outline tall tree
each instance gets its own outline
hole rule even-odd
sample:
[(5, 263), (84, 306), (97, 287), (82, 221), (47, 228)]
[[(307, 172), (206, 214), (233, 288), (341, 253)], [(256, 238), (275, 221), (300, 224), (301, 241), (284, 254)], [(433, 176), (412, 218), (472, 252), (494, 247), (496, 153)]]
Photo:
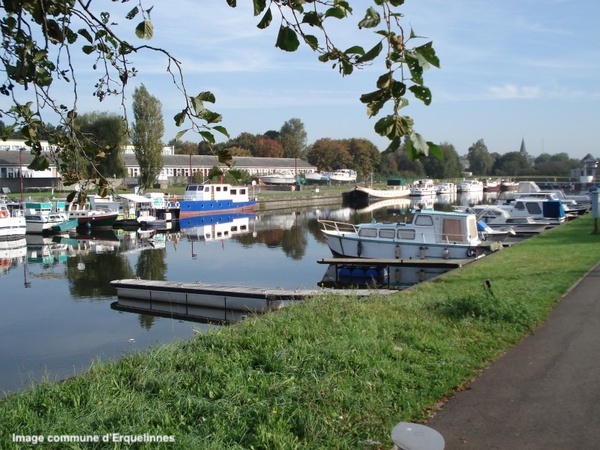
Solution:
[(307, 134), (304, 125), (300, 119), (296, 118), (292, 118), (284, 123), (280, 130), (279, 141), (284, 151), (284, 157), (288, 158), (301, 157), (305, 153), (307, 142)]
[(476, 175), (487, 175), (491, 174), (492, 169), (494, 162), (493, 158), (490, 154), (482, 138), (480, 139), (468, 149), (468, 158), (471, 172)]
[(163, 145), (161, 140), (164, 133), (164, 127), (162, 113), (162, 106), (159, 100), (151, 95), (149, 93), (143, 84), (134, 90), (133, 99), (133, 108), (134, 122), (132, 128), (132, 142), (137, 160), (140, 167), (140, 186), (142, 190), (147, 189), (153, 185), (163, 166), (163, 162), (162, 153)]
[(123, 177), (127, 174), (123, 154), (123, 149), (127, 142), (127, 130), (123, 121), (122, 117), (116, 114), (104, 112), (93, 112), (78, 115), (76, 121), (77, 127), (82, 139), (88, 141), (94, 152), (102, 155), (97, 165), (98, 169), (103, 176), (108, 177)]
[(347, 142), (340, 140), (334, 140), (327, 138), (316, 140), (307, 152), (307, 159), (309, 163), (315, 166), (322, 171), (331, 171), (335, 169), (348, 167), (352, 162), (352, 158), (348, 150)]
[(510, 176), (512, 177), (526, 174), (531, 172), (531, 167), (525, 155), (519, 152), (508, 152), (500, 157), (496, 162), (494, 169), (494, 174), (501, 176)]
[(438, 158), (433, 155), (429, 155), (421, 159), (425, 172), (429, 178), (444, 179), (449, 179), (461, 177), (462, 169), (458, 153), (456, 151), (453, 145), (448, 143), (441, 143), (440, 147), (442, 154), (442, 158)]
[(366, 139), (356, 139), (354, 138), (347, 141), (348, 145), (348, 151), (352, 159), (351, 167), (355, 169), (360, 175), (365, 176), (372, 174), (381, 161), (381, 154), (375, 145), (370, 141)]

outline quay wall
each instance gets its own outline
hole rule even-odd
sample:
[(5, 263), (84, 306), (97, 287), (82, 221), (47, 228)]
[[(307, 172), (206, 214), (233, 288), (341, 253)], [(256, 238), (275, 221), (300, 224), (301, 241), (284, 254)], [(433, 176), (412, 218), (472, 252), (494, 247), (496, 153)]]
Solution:
[(327, 205), (342, 205), (342, 196), (339, 194), (321, 194), (310, 194), (312, 195), (294, 196), (280, 196), (269, 198), (258, 198), (258, 211), (266, 211), (282, 209), (287, 209), (299, 207), (307, 207)]

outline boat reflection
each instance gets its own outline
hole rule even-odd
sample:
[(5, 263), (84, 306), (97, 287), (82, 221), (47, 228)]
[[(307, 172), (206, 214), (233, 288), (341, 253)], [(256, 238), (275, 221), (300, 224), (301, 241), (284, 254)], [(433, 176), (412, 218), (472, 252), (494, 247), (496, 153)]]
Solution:
[(359, 264), (330, 264), (327, 269), (321, 281), (318, 285), (325, 288), (340, 289), (356, 288), (360, 289), (369, 288), (374, 288), (396, 290), (402, 290), (424, 281), (432, 279), (453, 269), (448, 267), (386, 266), (376, 266), (365, 263)]
[(27, 241), (25, 237), (18, 239), (4, 240), (0, 240), (0, 276), (6, 274), (12, 268), (22, 265), (25, 261), (27, 254)]
[(237, 235), (245, 234), (251, 232), (250, 223), (255, 221), (257, 215), (250, 213), (224, 213), (222, 214), (198, 216), (180, 219), (179, 227), (182, 234), (186, 236), (189, 241), (200, 241), (209, 242), (217, 240), (227, 239)]

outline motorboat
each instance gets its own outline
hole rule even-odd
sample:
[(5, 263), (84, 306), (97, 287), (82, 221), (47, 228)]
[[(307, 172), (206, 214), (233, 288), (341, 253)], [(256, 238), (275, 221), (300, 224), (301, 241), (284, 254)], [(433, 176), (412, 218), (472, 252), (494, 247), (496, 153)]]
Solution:
[(436, 194), (441, 195), (455, 195), (457, 192), (457, 188), (455, 184), (450, 182), (445, 182), (438, 184), (436, 190)]
[(67, 232), (77, 227), (78, 223), (77, 219), (70, 219), (64, 209), (64, 204), (60, 202), (40, 202), (30, 201), (25, 203), (24, 212), (24, 216), (26, 224), (26, 232), (32, 234), (58, 234)]
[(327, 172), (308, 172), (304, 174), (304, 180), (306, 184), (328, 184), (332, 181), (330, 179), (330, 174)]
[(492, 228), (501, 231), (507, 231), (511, 230), (517, 235), (526, 235), (539, 234), (552, 225), (550, 221), (536, 221), (532, 216), (519, 216), (515, 217), (510, 215), (509, 211), (494, 205), (476, 205), (476, 206), (457, 209), (467, 212), (471, 212), (476, 214), (478, 221), (482, 221)]
[(549, 222), (551, 227), (559, 225), (567, 221), (567, 215), (564, 207), (562, 203), (559, 199), (542, 197), (525, 196), (514, 199), (498, 199), (497, 206), (507, 211), (513, 217), (532, 217), (534, 221)]
[(281, 171), (266, 175), (259, 176), (259, 179), (262, 183), (270, 185), (293, 185), (297, 183), (296, 175), (290, 170)]
[(458, 191), (462, 193), (469, 192), (483, 192), (484, 185), (481, 181), (474, 179), (464, 179), (459, 182), (458, 187)]
[(103, 210), (92, 208), (91, 203), (84, 203), (72, 202), (67, 205), (68, 218), (77, 220), (77, 228), (83, 228), (88, 229), (92, 228), (96, 229), (107, 228), (112, 228), (119, 215), (119, 212), (115, 210)]
[(410, 196), (419, 196), (436, 195), (437, 189), (432, 179), (422, 179), (414, 182), (410, 187)]
[(354, 170), (350, 169), (338, 169), (331, 172), (330, 177), (330, 181), (333, 183), (352, 183), (356, 182), (357, 178), (357, 174)]
[(508, 227), (501, 229), (495, 229), (489, 226), (486, 222), (482, 220), (477, 220), (477, 226), (480, 237), (482, 240), (488, 243), (499, 242), (503, 242), (509, 237), (516, 236), (516, 232), (510, 227)]
[(0, 239), (17, 239), (23, 237), (26, 233), (26, 222), (25, 218), (20, 210), (10, 211), (6, 204), (0, 203)]
[(427, 210), (414, 211), (412, 223), (381, 222), (354, 224), (329, 220), (319, 220), (326, 241), (333, 255), (337, 257), (384, 259), (459, 259), (472, 258), (478, 255), (478, 247), (482, 242), (477, 229), (477, 220), (475, 215), (471, 213)]
[(202, 184), (191, 184), (186, 187), (183, 200), (179, 202), (179, 219), (200, 215), (249, 210), (253, 210), (257, 203), (256, 199), (249, 197), (249, 192), (247, 186), (235, 186), (223, 183), (206, 183)]

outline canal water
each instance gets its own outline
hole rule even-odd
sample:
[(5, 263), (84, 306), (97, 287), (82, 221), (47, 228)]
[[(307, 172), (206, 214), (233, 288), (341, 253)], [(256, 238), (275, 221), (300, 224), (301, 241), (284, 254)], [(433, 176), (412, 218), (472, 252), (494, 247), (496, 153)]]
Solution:
[[(124, 353), (146, 349), (151, 346), (189, 338), (196, 333), (218, 325), (120, 311), (111, 307), (117, 300), (110, 281), (128, 278), (225, 284), (229, 285), (289, 289), (317, 287), (327, 275), (329, 267), (316, 261), (332, 256), (319, 231), (318, 217), (358, 223), (372, 220), (403, 220), (403, 216), (415, 205), (433, 206), (433, 200), (416, 199), (389, 204), (382, 207), (357, 210), (336, 205), (317, 209), (294, 210), (232, 216), (229, 221), (207, 217), (182, 221), (179, 228), (166, 233), (148, 234), (132, 231), (114, 230), (56, 237), (27, 236), (20, 240), (0, 243), (1, 268), (0, 281), (0, 397), (46, 378), (52, 380), (62, 379), (85, 371), (97, 360), (117, 359)], [(435, 209), (451, 208), (452, 204), (472, 204), (480, 202), (483, 198), (458, 197), (436, 202)]]

